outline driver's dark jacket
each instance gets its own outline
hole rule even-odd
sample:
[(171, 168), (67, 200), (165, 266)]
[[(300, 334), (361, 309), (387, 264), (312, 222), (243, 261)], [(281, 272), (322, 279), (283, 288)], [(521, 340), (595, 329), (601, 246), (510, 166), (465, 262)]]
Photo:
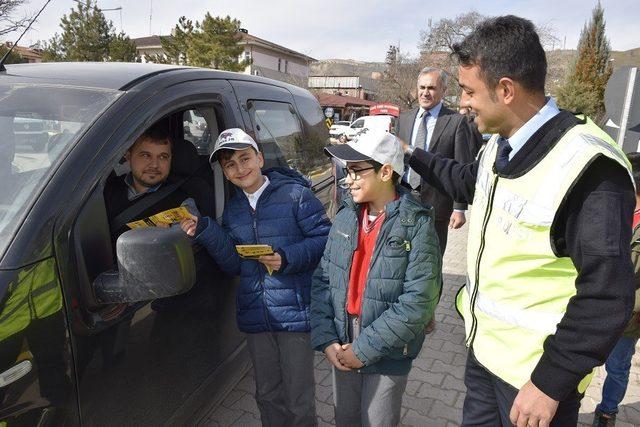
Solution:
[[(147, 193), (138, 197), (133, 200), (129, 200), (127, 196), (129, 188), (125, 182), (125, 175), (114, 177), (107, 180), (104, 192), (105, 201), (109, 223), (122, 212), (137, 203), (154, 193)], [(189, 197), (193, 197), (184, 192), (180, 187), (176, 189), (155, 203), (150, 207), (128, 220), (128, 222), (134, 221), (146, 218), (157, 213), (170, 209), (178, 207)], [(116, 230), (111, 230), (112, 240), (115, 242), (120, 235), (130, 229), (125, 225)], [(157, 191), (159, 191), (165, 186), (169, 185), (173, 182), (170, 176)], [(209, 213), (202, 212), (203, 216)], [(196, 199), (196, 206), (198, 204)]]

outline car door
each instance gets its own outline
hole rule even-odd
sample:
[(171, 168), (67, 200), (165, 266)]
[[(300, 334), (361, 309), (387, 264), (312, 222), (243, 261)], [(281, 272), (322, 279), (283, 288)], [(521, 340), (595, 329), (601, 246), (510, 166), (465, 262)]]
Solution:
[[(63, 285), (71, 309), (72, 337), (82, 422), (88, 425), (132, 425), (193, 424), (204, 411), (222, 397), (249, 367), (243, 351), (245, 341), (235, 325), (234, 278), (222, 274), (212, 261), (206, 273), (206, 288), (201, 298), (177, 298), (171, 310), (154, 307), (150, 301), (131, 304), (101, 304), (92, 292), (92, 283), (99, 274), (114, 268), (115, 256), (106, 214), (106, 202), (103, 191), (105, 183), (126, 150), (145, 129), (163, 118), (177, 116), (181, 128), (184, 112), (211, 108), (223, 126), (238, 126), (242, 120), (231, 86), (224, 80), (200, 80), (163, 87), (161, 79), (156, 79), (158, 87), (146, 87), (123, 96), (83, 137), (70, 157), (91, 158), (81, 179), (69, 188), (68, 209), (55, 225), (55, 248), (58, 255)], [(220, 211), (224, 202), (224, 185), (219, 177), (210, 183), (216, 194), (216, 212)]]
[(243, 117), (248, 131), (252, 133), (259, 145), (265, 159), (265, 168), (276, 167), (288, 167), (296, 170), (311, 180), (313, 190), (328, 211), (332, 200), (331, 188), (333, 183), (330, 160), (322, 153), (328, 139), (328, 134), (322, 113), (316, 100), (309, 94), (296, 93), (295, 97), (288, 89), (256, 82), (240, 81), (231, 81), (242, 108)]

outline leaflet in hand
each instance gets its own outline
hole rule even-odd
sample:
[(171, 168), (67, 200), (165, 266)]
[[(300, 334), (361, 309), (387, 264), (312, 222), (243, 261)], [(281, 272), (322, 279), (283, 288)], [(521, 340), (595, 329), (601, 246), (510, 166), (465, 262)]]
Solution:
[(236, 245), (236, 249), (239, 255), (245, 258), (256, 259), (263, 255), (270, 255), (274, 253), (274, 252), (270, 245), (265, 245), (258, 244), (254, 245)]
[(185, 206), (180, 206), (180, 207), (167, 210), (156, 214), (144, 219), (127, 223), (126, 225), (131, 229), (143, 227), (147, 227), (162, 226), (166, 227), (174, 223), (180, 222), (185, 219), (191, 219), (191, 215)]
[[(263, 255), (272, 255), (274, 252), (270, 245), (264, 245), (259, 244), (255, 245), (236, 245), (236, 249), (239, 255), (244, 258), (249, 259), (257, 259)], [(273, 269), (266, 265), (265, 266), (269, 275), (273, 274)]]

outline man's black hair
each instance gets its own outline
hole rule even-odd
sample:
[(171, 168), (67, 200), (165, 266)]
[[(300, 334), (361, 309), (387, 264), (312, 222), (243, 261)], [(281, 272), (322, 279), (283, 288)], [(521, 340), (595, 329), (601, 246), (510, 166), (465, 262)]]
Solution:
[(494, 89), (502, 77), (512, 78), (532, 93), (544, 93), (547, 65), (546, 56), (534, 26), (529, 20), (511, 15), (487, 19), (479, 24), (474, 31), (464, 38), (462, 42), (454, 44), (452, 55), (464, 67), (478, 66), (482, 77), (489, 88)]
[(153, 125), (144, 132), (129, 149), (132, 150), (138, 142), (149, 140), (155, 143), (164, 145), (165, 144), (169, 144), (171, 149), (173, 147), (173, 143), (172, 139), (168, 133), (163, 126)]
[(632, 169), (632, 174), (633, 178), (636, 188), (636, 194), (640, 195), (640, 153), (636, 152), (631, 153), (627, 153), (627, 157), (631, 165)]

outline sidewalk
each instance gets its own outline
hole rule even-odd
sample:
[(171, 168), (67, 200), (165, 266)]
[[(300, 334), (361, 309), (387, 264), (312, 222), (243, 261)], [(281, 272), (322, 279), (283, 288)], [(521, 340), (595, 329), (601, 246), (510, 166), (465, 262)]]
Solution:
[[(427, 337), (420, 355), (414, 362), (403, 401), (402, 426), (456, 426), (460, 424), (465, 391), (463, 380), (466, 353), (463, 324), (454, 307), (455, 293), (465, 280), (466, 264), (466, 227), (460, 230), (450, 232), (448, 246), (444, 261), (444, 287), (442, 297), (436, 313), (437, 325), (436, 331)], [(259, 413), (253, 396), (254, 390), (253, 373), (249, 372), (218, 408), (207, 417), (203, 425), (208, 426), (260, 426)], [(318, 422), (320, 426), (334, 425), (333, 415), (330, 365), (320, 354), (316, 354), (315, 373)], [(634, 357), (629, 386), (618, 417), (617, 427), (640, 426), (640, 355)], [(599, 401), (604, 372), (604, 368), (599, 368), (584, 398), (580, 417), (581, 425), (587, 426), (591, 423), (595, 406)]]

